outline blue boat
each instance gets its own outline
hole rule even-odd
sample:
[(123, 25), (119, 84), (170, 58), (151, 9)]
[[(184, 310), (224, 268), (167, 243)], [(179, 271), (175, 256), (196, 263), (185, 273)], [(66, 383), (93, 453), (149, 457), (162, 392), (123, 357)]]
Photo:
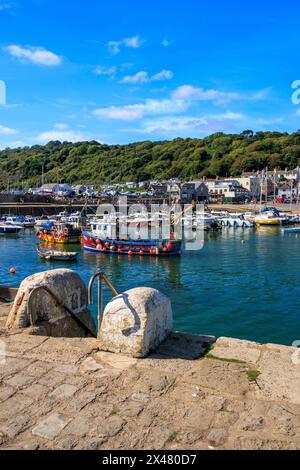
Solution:
[(88, 232), (84, 231), (82, 233), (82, 244), (85, 250), (88, 251), (97, 253), (110, 254), (127, 255), (131, 256), (135, 255), (144, 256), (168, 256), (179, 255), (181, 251), (181, 241), (172, 239), (150, 240), (120, 240), (107, 238), (105, 239), (100, 239)]
[(294, 228), (290, 228), (282, 229), (282, 232), (285, 234), (291, 234), (300, 233), (300, 227), (292, 227)]

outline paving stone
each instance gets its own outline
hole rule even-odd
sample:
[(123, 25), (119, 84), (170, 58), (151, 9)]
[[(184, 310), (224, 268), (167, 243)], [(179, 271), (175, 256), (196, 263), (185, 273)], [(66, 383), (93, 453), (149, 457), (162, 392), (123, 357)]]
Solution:
[(48, 372), (52, 369), (53, 369), (53, 365), (51, 363), (43, 361), (34, 361), (27, 367), (23, 370), (24, 374), (34, 377), (38, 379), (45, 375)]
[(7, 357), (4, 365), (0, 363), (0, 380), (4, 378), (9, 377), (8, 378), (13, 375), (20, 371), (30, 364), (32, 361), (20, 358), (19, 356), (17, 360), (16, 359), (11, 357)]
[(94, 358), (90, 357), (89, 357), (82, 362), (80, 366), (80, 372), (83, 373), (95, 372), (99, 370), (103, 370), (104, 368), (104, 366), (98, 363)]
[(77, 438), (84, 438), (91, 430), (94, 426), (94, 416), (90, 413), (86, 414), (83, 414), (78, 416), (70, 422), (66, 428), (63, 433), (65, 435), (69, 435), (74, 436)]
[(129, 369), (137, 364), (137, 359), (121, 355), (105, 352), (102, 351), (97, 353), (93, 356), (97, 363), (98, 363), (109, 370), (114, 369), (121, 371)]
[(260, 372), (258, 379), (259, 389), (256, 396), (260, 396), (265, 399), (275, 401), (283, 400), (291, 403), (300, 404), (300, 369), (299, 365), (293, 363), (292, 358), (292, 349), (287, 347), (270, 345), (266, 345), (263, 349), (257, 368)]
[(71, 375), (77, 374), (79, 370), (79, 367), (73, 364), (62, 364), (54, 369), (54, 371), (62, 373), (62, 374)]
[(34, 384), (22, 390), (23, 391), (21, 392), (35, 400), (39, 399), (44, 396), (46, 396), (49, 392), (49, 388), (43, 385), (39, 384)]
[(145, 402), (149, 401), (151, 399), (150, 395), (143, 393), (135, 393), (131, 395), (131, 399), (134, 401)]
[(71, 450), (76, 447), (76, 446), (78, 443), (78, 441), (73, 439), (62, 439), (63, 440), (59, 440), (57, 443), (59, 446), (67, 450)]
[(218, 447), (224, 444), (226, 441), (228, 437), (228, 432), (224, 429), (220, 428), (222, 429), (212, 429), (209, 434), (208, 433), (207, 439), (212, 446)]
[(139, 393), (148, 393), (153, 396), (158, 393), (160, 393), (172, 385), (175, 381), (175, 376), (169, 374), (165, 374), (160, 371), (151, 370), (147, 373), (146, 369), (145, 372), (140, 378), (134, 386), (134, 390)]
[(21, 450), (28, 451), (43, 450), (43, 445), (37, 440), (33, 438), (29, 438), (24, 441), (23, 440), (15, 443), (16, 444), (11, 445), (7, 445), (3, 450)]
[(35, 349), (35, 348), (48, 341), (48, 338), (39, 336), (33, 336), (26, 334), (19, 334), (17, 337), (17, 342), (15, 335), (7, 337), (5, 340), (7, 353), (9, 355), (14, 355), (16, 354), (26, 356), (26, 354)]
[(15, 375), (9, 379), (5, 380), (5, 382), (6, 384), (16, 388), (19, 389), (23, 387), (32, 383), (35, 379), (35, 378), (24, 374), (23, 370), (22, 372), (19, 373)]
[(95, 418), (95, 423), (97, 432), (97, 436), (103, 437), (106, 438), (112, 437), (118, 434), (122, 429), (125, 424), (125, 421), (119, 416), (115, 415), (105, 419), (104, 420), (102, 416)]
[(21, 414), (23, 410), (28, 408), (33, 402), (33, 400), (25, 395), (17, 393), (11, 397), (1, 404), (0, 409), (0, 420), (8, 420)]
[(132, 418), (136, 417), (141, 413), (144, 408), (144, 405), (140, 403), (136, 402), (127, 402), (121, 407), (120, 412), (121, 415), (126, 417), (128, 418)]
[(30, 422), (29, 417), (24, 415), (19, 415), (4, 424), (0, 424), (0, 432), (3, 432), (2, 433), (10, 438), (14, 438), (27, 429)]
[(176, 333), (172, 333), (157, 349), (154, 354), (164, 356), (170, 359), (176, 358), (177, 359), (191, 360), (196, 359), (200, 357), (204, 354), (207, 349), (207, 347), (215, 342), (215, 338), (210, 336), (204, 336), (189, 334)]
[(226, 393), (235, 396), (244, 397), (246, 393), (250, 390), (250, 384), (247, 378), (247, 368), (244, 364), (240, 364), (210, 359), (198, 361), (187, 374), (184, 375), (182, 379), (185, 383), (193, 384), (222, 394)]
[(96, 399), (97, 395), (97, 393), (92, 391), (82, 391), (77, 394), (75, 398), (70, 401), (67, 405), (65, 409), (68, 413), (73, 413), (81, 411), (86, 405), (92, 402)]
[(57, 400), (62, 400), (73, 397), (75, 393), (76, 393), (78, 389), (74, 385), (64, 384), (57, 388), (52, 392), (48, 396)]
[(49, 440), (54, 440), (68, 424), (69, 420), (59, 413), (54, 413), (45, 420), (40, 422), (36, 427), (32, 429), (32, 434)]
[(219, 338), (213, 346), (212, 354), (217, 357), (227, 359), (233, 359), (237, 360), (244, 361), (249, 364), (256, 364), (260, 357), (261, 353), (261, 349), (259, 344), (252, 342), (230, 338), (225, 338), (221, 337), (223, 338)]
[(87, 439), (83, 439), (77, 447), (76, 450), (85, 450), (90, 451), (90, 450), (94, 451), (100, 449), (102, 445), (105, 441), (105, 439), (97, 438), (85, 438)]
[(76, 364), (79, 360), (84, 358), (92, 349), (79, 340), (73, 341), (69, 339), (65, 338), (49, 338), (48, 340), (30, 352), (30, 357), (38, 360), (47, 361), (51, 357), (51, 362), (55, 364), (55, 362), (69, 364)]
[(17, 390), (12, 387), (7, 385), (1, 385), (0, 388), (0, 402), (4, 401), (12, 396), (16, 391)]

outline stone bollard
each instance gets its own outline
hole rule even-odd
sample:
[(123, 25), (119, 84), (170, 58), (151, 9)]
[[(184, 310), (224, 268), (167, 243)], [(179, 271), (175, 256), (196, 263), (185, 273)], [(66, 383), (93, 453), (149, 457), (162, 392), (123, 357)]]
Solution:
[[(87, 308), (87, 290), (83, 281), (76, 272), (66, 269), (58, 269), (32, 275), (24, 280), (21, 285), (14, 303), (7, 319), (6, 328), (11, 329), (21, 329), (30, 328), (29, 333), (48, 336), (73, 337), (79, 337), (91, 335), (96, 335), (96, 329), (90, 312)], [(56, 297), (61, 302), (75, 314), (76, 318), (81, 320), (87, 326), (84, 326), (74, 319), (66, 309), (59, 305), (51, 296), (47, 291), (41, 290), (34, 293), (30, 301), (30, 307), (28, 310), (28, 300), (33, 289), (44, 286), (51, 290)]]
[(126, 354), (136, 358), (146, 357), (150, 351), (154, 351), (159, 345), (172, 331), (173, 323), (173, 319), (171, 303), (167, 297), (157, 290), (143, 287), (130, 290), (113, 299), (105, 308), (103, 320), (99, 337), (100, 341), (100, 349), (111, 352)]

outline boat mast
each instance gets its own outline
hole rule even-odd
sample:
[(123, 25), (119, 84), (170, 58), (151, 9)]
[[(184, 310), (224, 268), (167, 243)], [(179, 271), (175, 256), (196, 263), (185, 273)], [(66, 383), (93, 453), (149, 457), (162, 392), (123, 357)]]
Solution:
[(260, 192), (260, 211), (262, 210), (262, 206), (263, 190), (263, 184), (264, 174), (264, 170), (262, 170), (261, 177)]

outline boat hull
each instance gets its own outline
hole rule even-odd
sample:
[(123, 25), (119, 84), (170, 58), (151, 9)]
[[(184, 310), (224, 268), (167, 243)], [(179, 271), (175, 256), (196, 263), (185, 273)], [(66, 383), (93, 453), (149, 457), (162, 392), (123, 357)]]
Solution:
[(284, 229), (281, 231), (285, 234), (287, 234), (300, 233), (300, 227), (295, 227), (293, 228)]
[(19, 232), (23, 229), (19, 227), (15, 227), (11, 226), (12, 227), (0, 227), (0, 235), (15, 235), (19, 233)]
[(58, 244), (62, 245), (67, 244), (80, 244), (81, 237), (80, 235), (72, 236), (64, 236), (66, 235), (60, 236), (56, 236), (45, 234), (44, 235), (40, 235), (40, 240), (46, 243), (53, 244)]
[(145, 240), (120, 240), (104, 239), (100, 240), (88, 232), (83, 232), (82, 237), (82, 243), (84, 250), (91, 252), (106, 254), (128, 255), (151, 256), (170, 256), (179, 255), (181, 251), (181, 241), (175, 240), (155, 240), (151, 241)]
[(73, 261), (77, 260), (78, 253), (71, 253), (57, 252), (49, 250), (43, 250), (39, 248), (38, 247), (37, 252), (40, 258), (47, 261)]

